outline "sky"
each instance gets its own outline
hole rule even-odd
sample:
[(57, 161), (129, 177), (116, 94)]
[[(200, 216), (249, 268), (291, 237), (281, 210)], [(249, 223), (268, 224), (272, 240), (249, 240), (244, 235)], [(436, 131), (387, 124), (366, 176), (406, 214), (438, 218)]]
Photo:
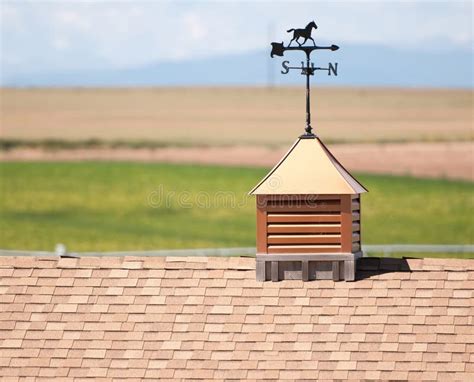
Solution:
[(269, 41), (281, 41), (287, 38), (286, 29), (304, 26), (314, 18), (319, 27), (315, 35), (317, 40), (333, 43), (366, 43), (401, 48), (407, 47), (442, 51), (454, 48), (473, 49), (472, 1), (332, 1), (328, 2), (262, 1), (35, 1), (0, 1), (1, 55), (0, 60), (2, 74), (16, 74), (60, 70), (127, 68), (151, 63), (208, 57), (268, 49)]

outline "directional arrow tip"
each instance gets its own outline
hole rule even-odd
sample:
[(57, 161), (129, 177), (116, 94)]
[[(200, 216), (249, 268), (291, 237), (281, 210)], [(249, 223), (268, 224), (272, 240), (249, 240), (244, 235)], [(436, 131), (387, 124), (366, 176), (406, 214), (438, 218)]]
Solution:
[(339, 49), (339, 46), (335, 45), (332, 45), (331, 48), (332, 51), (335, 51)]

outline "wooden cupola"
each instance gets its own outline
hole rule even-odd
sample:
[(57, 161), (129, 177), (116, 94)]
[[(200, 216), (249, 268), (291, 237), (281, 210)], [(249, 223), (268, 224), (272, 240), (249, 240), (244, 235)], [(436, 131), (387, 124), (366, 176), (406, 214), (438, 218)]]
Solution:
[(321, 279), (346, 280), (350, 281), (355, 279), (355, 261), (362, 256), (361, 243), (361, 194), (367, 191), (338, 161), (316, 135), (302, 135), (280, 161), (249, 194), (256, 195), (257, 209), (257, 280), (263, 281), (267, 280), (298, 279), (306, 280)]

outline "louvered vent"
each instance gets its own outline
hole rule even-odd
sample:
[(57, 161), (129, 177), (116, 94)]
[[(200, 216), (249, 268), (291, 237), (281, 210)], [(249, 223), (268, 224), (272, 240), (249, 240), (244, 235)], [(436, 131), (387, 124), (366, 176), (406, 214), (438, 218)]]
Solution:
[(361, 251), (361, 218), (360, 195), (291, 195), (275, 196), (257, 196), (257, 247), (258, 253), (278, 254), (319, 253), (356, 253)]
[(360, 195), (356, 195), (352, 197), (351, 209), (352, 211), (352, 252), (356, 252), (361, 250), (361, 224), (360, 217), (361, 213), (360, 204)]
[(267, 253), (306, 253), (323, 252), (330, 253), (341, 252), (341, 200), (338, 195), (319, 197), (312, 200), (308, 200), (304, 198), (288, 200), (268, 200), (267, 205)]

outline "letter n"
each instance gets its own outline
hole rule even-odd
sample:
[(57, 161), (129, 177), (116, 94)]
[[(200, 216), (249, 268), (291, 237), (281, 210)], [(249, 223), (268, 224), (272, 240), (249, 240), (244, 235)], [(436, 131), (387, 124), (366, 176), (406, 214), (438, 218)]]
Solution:
[(331, 71), (335, 76), (337, 76), (338, 64), (339, 63), (335, 63), (334, 65), (331, 63), (329, 63), (328, 75), (331, 75)]

